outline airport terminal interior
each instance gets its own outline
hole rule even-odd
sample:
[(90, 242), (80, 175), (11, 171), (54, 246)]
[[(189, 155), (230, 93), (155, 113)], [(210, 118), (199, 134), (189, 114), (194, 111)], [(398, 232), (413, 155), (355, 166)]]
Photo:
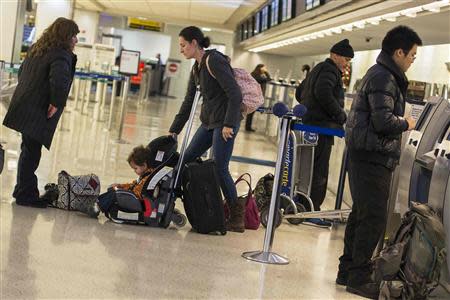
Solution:
[[(263, 105), (255, 112), (250, 127), (243, 118), (237, 134), (229, 167), (234, 181), (245, 173), (251, 174), (251, 188), (255, 189), (258, 181), (270, 172), (288, 184), (270, 196), (269, 204), (261, 210), (261, 226), (241, 233), (229, 231), (225, 234), (199, 234), (186, 219), (182, 199), (175, 199), (175, 207), (182, 217), (161, 228), (153, 223), (120, 222), (101, 213), (95, 219), (83, 212), (48, 207), (43, 209), (16, 204), (13, 196), (23, 135), (5, 126), (0, 126), (0, 142), (4, 159), (0, 180), (0, 299), (363, 299), (335, 282), (343, 247), (346, 224), (353, 203), (346, 174), (346, 149), (344, 135), (335, 134), (329, 166), (328, 189), (320, 212), (311, 211), (310, 203), (313, 145), (304, 131), (282, 132), (285, 119), (301, 125), (301, 116), (279, 117), (270, 109), (280, 102), (292, 110), (297, 105), (295, 90), (312, 68), (329, 57), (331, 46), (347, 38), (354, 49), (354, 57), (341, 74), (345, 93), (344, 108), (348, 114), (366, 71), (376, 63), (383, 38), (390, 29), (402, 25), (412, 28), (422, 40), (414, 62), (406, 73), (409, 81), (405, 113), (417, 121), (414, 130), (403, 132), (401, 157), (391, 182), (386, 230), (379, 243), (392, 241), (403, 216), (412, 202), (426, 203), (435, 210), (445, 232), (445, 248), (450, 247), (450, 0), (213, 0), (207, 1), (185, 0), (0, 0), (0, 118), (3, 122), (18, 84), (18, 72), (31, 46), (58, 17), (74, 20), (79, 27), (78, 42), (73, 50), (77, 57), (76, 69), (64, 111), (57, 126), (50, 149), (43, 148), (37, 173), (39, 193), (44, 194), (48, 183), (61, 184), (62, 170), (73, 176), (96, 174), (101, 194), (112, 184), (130, 182), (138, 177), (126, 159), (134, 148), (168, 134), (170, 127), (184, 100), (194, 59), (186, 59), (180, 51), (179, 34), (185, 26), (197, 26), (211, 41), (210, 48), (229, 56), (232, 67), (252, 72), (258, 64), (264, 64), (271, 78), (265, 87)], [(450, 299), (450, 258), (446, 257), (442, 263), (441, 276), (429, 299)], [(201, 125), (199, 104), (193, 114), (192, 131)], [(322, 226), (306, 221), (312, 218), (329, 221), (331, 226)], [(250, 190), (246, 184), (238, 183), (238, 195), (245, 195)], [(179, 152), (186, 135), (186, 127), (177, 138)], [(259, 258), (247, 254), (251, 251), (261, 251)], [(296, 219), (288, 217), (297, 211)]]

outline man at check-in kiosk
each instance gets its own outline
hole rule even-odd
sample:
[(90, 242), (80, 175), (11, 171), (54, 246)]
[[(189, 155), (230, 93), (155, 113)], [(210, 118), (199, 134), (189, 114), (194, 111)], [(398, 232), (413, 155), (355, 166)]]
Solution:
[(402, 132), (415, 128), (415, 120), (410, 117), (404, 118), (406, 92), (408, 83), (405, 73), (414, 61), (418, 46), (423, 44), (416, 32), (405, 26), (398, 26), (387, 33), (382, 42), (382, 50), (376, 60), (376, 64), (369, 69), (361, 82), (357, 97), (352, 104), (346, 126), (346, 143), (349, 155), (348, 167), (349, 183), (353, 202), (352, 211), (349, 217), (345, 233), (343, 254), (340, 258), (339, 270), (337, 276), (336, 283), (347, 286), (347, 291), (367, 298), (378, 299), (379, 285), (371, 280), (371, 258), (384, 229), (387, 217), (387, 208), (392, 174), (400, 158)]

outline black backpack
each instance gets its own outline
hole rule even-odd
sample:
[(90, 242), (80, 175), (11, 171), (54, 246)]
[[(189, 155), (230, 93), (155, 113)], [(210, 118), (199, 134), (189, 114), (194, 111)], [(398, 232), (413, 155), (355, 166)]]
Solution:
[(377, 279), (381, 281), (380, 292), (379, 299), (426, 299), (429, 294), (438, 286), (441, 272), (441, 268), (445, 263), (446, 254), (445, 245), (445, 233), (443, 225), (438, 216), (427, 204), (415, 204), (414, 202), (410, 209), (403, 217), (400, 227), (396, 233), (394, 240), (387, 245), (374, 260), (375, 272)]

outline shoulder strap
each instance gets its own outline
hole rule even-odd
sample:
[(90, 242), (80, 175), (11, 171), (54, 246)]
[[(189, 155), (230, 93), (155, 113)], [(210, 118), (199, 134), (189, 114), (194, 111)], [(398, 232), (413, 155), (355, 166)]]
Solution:
[(215, 79), (217, 78), (213, 75), (213, 74), (209, 66), (209, 62), (208, 64), (209, 59), (209, 55), (208, 53), (206, 60), (206, 66), (210, 75)]

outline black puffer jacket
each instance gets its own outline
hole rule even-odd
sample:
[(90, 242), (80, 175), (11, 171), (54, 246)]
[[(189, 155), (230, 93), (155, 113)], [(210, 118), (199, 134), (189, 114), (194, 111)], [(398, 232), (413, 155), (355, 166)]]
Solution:
[(329, 128), (335, 128), (342, 129), (346, 119), (346, 115), (344, 109), (344, 93), (342, 81), (342, 74), (335, 63), (328, 57), (325, 61), (317, 64), (302, 82), (296, 90), (296, 97), (297, 101), (306, 106), (308, 110), (306, 114), (303, 118), (303, 123)]
[[(75, 71), (76, 60), (76, 56), (70, 52), (64, 49), (53, 49), (40, 57), (26, 58), (19, 70), (19, 81), (12, 98), (10, 106), (3, 122), (4, 125), (36, 140), (49, 149), (60, 117), (64, 109)], [(47, 112), (50, 103), (59, 109), (56, 112), (51, 119), (47, 119)]]
[[(181, 107), (172, 124), (169, 131), (175, 133), (180, 133), (188, 119), (192, 107), (196, 89), (196, 80), (200, 84), (200, 88), (203, 98), (203, 102), (201, 108), (200, 118), (202, 125), (209, 129), (225, 126), (230, 127), (237, 127), (242, 119), (241, 109), (242, 97), (241, 91), (234, 77), (233, 71), (228, 61), (226, 56), (215, 50), (207, 50), (204, 55), (200, 67), (196, 61), (190, 76), (187, 93)], [(211, 71), (216, 78), (211, 75), (206, 66), (206, 58), (209, 57), (208, 62)]]
[(346, 143), (352, 156), (357, 159), (381, 164), (391, 169), (397, 164), (400, 156), (401, 144), (401, 134), (408, 129), (408, 122), (403, 118), (405, 106), (405, 98), (408, 82), (405, 75), (398, 67), (390, 56), (382, 51), (377, 59), (377, 63), (369, 69), (364, 77), (363, 77), (358, 95), (352, 106), (346, 126)]

